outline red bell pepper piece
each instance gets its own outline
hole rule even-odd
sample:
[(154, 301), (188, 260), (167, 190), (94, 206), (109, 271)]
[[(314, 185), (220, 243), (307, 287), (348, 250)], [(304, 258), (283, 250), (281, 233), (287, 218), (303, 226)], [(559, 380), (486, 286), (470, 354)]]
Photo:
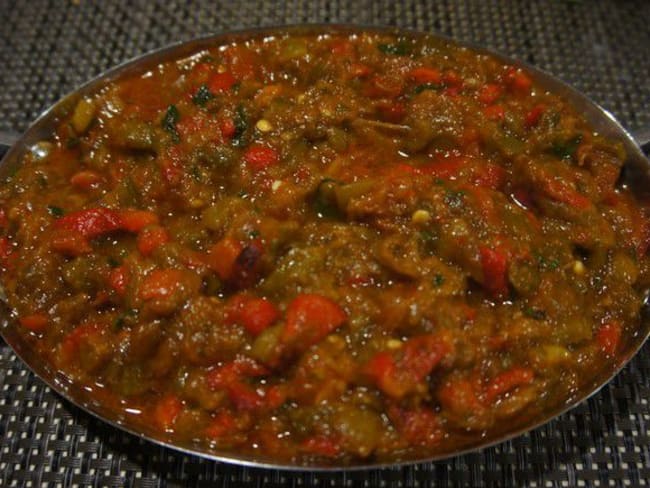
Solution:
[(183, 157), (182, 159), (183, 154), (178, 145), (173, 145), (166, 149), (166, 151), (161, 155), (160, 162), (160, 166), (161, 174), (165, 182), (170, 186), (175, 186), (180, 183), (183, 175)]
[(389, 417), (401, 435), (412, 445), (430, 446), (436, 444), (442, 439), (444, 432), (442, 424), (439, 417), (433, 410), (423, 407), (410, 410), (406, 409), (402, 409), (395, 406), (390, 406), (388, 410)]
[(367, 65), (362, 63), (352, 63), (350, 66), (350, 76), (357, 78), (363, 78), (368, 76), (373, 70)]
[(261, 171), (270, 166), (277, 164), (279, 160), (279, 156), (276, 150), (270, 147), (259, 145), (261, 144), (254, 144), (245, 151), (244, 156), (244, 160), (249, 168), (255, 172)]
[[(249, 357), (238, 357), (237, 359), (209, 372), (206, 379), (209, 388), (216, 390), (225, 390), (230, 400), (238, 410), (254, 410), (268, 408), (272, 405), (277, 406), (278, 398), (277, 393), (273, 387), (255, 389), (244, 381), (244, 379), (268, 375), (269, 370)], [(283, 396), (279, 403), (285, 401)]]
[(172, 394), (168, 394), (159, 400), (156, 404), (153, 411), (153, 417), (156, 424), (161, 428), (166, 431), (171, 429), (176, 419), (183, 409), (183, 403), (178, 397)]
[(120, 296), (124, 296), (129, 280), (128, 270), (125, 265), (121, 265), (111, 270), (109, 274), (108, 281), (110, 287)]
[(506, 172), (504, 168), (497, 164), (486, 162), (482, 162), (473, 173), (471, 176), (471, 180), (474, 185), (485, 188), (490, 188), (496, 190), (502, 187), (505, 180)]
[(480, 254), (480, 260), (483, 272), (483, 285), (493, 298), (501, 298), (505, 296), (508, 290), (507, 281), (507, 257), (505, 253), (500, 250), (494, 250), (482, 245), (479, 250)]
[(36, 332), (42, 332), (47, 329), (49, 321), (47, 315), (40, 313), (24, 316), (19, 318), (19, 322), (21, 326), (31, 331)]
[(337, 303), (323, 296), (315, 294), (303, 294), (297, 296), (288, 306), (286, 314), (286, 323), (282, 335), (282, 340), (306, 348), (320, 341), (333, 331), (342, 325), (347, 319), (346, 314)]
[(225, 140), (229, 140), (235, 135), (236, 131), (236, 127), (234, 122), (232, 118), (228, 117), (225, 117), (219, 121), (219, 128), (222, 136)]
[(364, 88), (364, 95), (373, 98), (397, 98), (402, 92), (404, 87), (403, 84), (403, 80), (394, 76), (384, 75), (375, 75), (368, 80), (368, 84)]
[(421, 169), (407, 163), (397, 163), (393, 168), (397, 174), (418, 174), (425, 173)]
[(454, 415), (465, 418), (482, 415), (486, 412), (486, 407), (481, 401), (477, 393), (477, 386), (467, 379), (451, 379), (443, 384), (437, 391), (437, 398), (444, 409), (449, 411)]
[(265, 404), (266, 408), (273, 409), (277, 408), (283, 404), (286, 400), (288, 395), (286, 389), (283, 385), (273, 385), (265, 389)]
[(276, 306), (270, 301), (265, 298), (260, 298), (241, 294), (233, 297), (230, 301), (230, 309), (227, 315), (227, 321), (233, 323), (237, 323), (241, 325), (250, 333), (256, 336), (275, 322), (279, 318), (280, 314)]
[(401, 398), (415, 389), (420, 382), (435, 368), (443, 358), (452, 352), (453, 346), (447, 339), (439, 335), (429, 334), (414, 337), (405, 342), (402, 348), (392, 352), (382, 351), (376, 354), (366, 365), (364, 370), (368, 377), (385, 393), (394, 398)]
[(539, 104), (533, 107), (525, 116), (524, 123), (525, 127), (529, 129), (537, 126), (540, 120), (546, 109), (545, 105)]
[(479, 92), (478, 96), (478, 100), (482, 103), (486, 105), (490, 105), (497, 101), (501, 96), (504, 89), (499, 85), (491, 83), (483, 86)]
[(522, 367), (514, 367), (499, 374), (491, 380), (486, 389), (484, 398), (486, 402), (491, 403), (500, 396), (510, 391), (519, 386), (530, 384), (534, 378), (534, 373), (531, 369)]
[(7, 261), (13, 252), (13, 248), (11, 243), (7, 237), (3, 236), (0, 239), (0, 264), (5, 265)]
[(609, 356), (613, 356), (616, 352), (618, 348), (622, 334), (622, 325), (617, 321), (611, 321), (602, 325), (596, 333), (596, 340), (602, 351)]
[(532, 87), (532, 81), (530, 77), (525, 73), (519, 69), (513, 68), (515, 67), (510, 67), (506, 73), (505, 81), (508, 86), (512, 91), (519, 92), (523, 94), (529, 93)]
[(78, 359), (79, 352), (83, 345), (87, 345), (93, 342), (104, 342), (101, 337), (103, 331), (99, 325), (94, 323), (87, 323), (78, 326), (65, 336), (60, 345), (59, 353), (59, 359), (66, 365), (76, 362)]
[(145, 210), (131, 209), (126, 209), (119, 212), (119, 217), (122, 229), (132, 232), (137, 233), (147, 226), (158, 223), (158, 216), (153, 212)]
[(337, 57), (348, 58), (355, 54), (355, 48), (351, 41), (345, 39), (339, 40), (337, 39), (332, 42), (331, 47), (331, 52), (337, 56)]
[(408, 73), (408, 77), (417, 83), (422, 84), (428, 83), (435, 84), (441, 84), (443, 79), (440, 71), (436, 69), (432, 68), (422, 67), (418, 67), (420, 68), (415, 68)]
[(156, 269), (152, 271), (143, 279), (140, 290), (140, 297), (144, 300), (160, 299), (168, 297), (174, 294), (177, 290), (183, 286), (185, 275), (183, 271), (175, 269)]
[(168, 233), (162, 226), (154, 225), (145, 228), (138, 234), (137, 241), (137, 247), (140, 253), (144, 256), (148, 256), (152, 254), (155, 249), (169, 241), (170, 238)]
[(260, 55), (252, 50), (247, 48), (237, 47), (228, 47), (222, 54), (224, 60), (224, 64), (228, 67), (229, 71), (236, 80), (242, 80), (253, 79), (258, 76), (259, 67), (263, 65), (263, 61)]
[(256, 410), (262, 408), (264, 403), (263, 398), (254, 388), (242, 382), (234, 382), (227, 387), (227, 391), (229, 399), (234, 405), (236, 409), (245, 411)]
[(457, 72), (453, 70), (448, 70), (443, 73), (443, 82), (449, 87), (460, 88), (463, 84), (463, 80)]
[(335, 438), (320, 435), (320, 436), (309, 437), (300, 444), (300, 450), (306, 453), (326, 457), (336, 457), (340, 452), (340, 444)]
[(176, 125), (176, 128), (181, 137), (184, 139), (194, 134), (205, 131), (206, 127), (209, 125), (209, 121), (203, 112), (198, 112), (190, 116), (182, 118)]
[(235, 266), (235, 262), (243, 249), (242, 244), (236, 239), (229, 237), (225, 237), (211, 247), (208, 253), (208, 257), (207, 261), (210, 268), (213, 269), (222, 280), (227, 280), (231, 277)]
[(234, 360), (210, 371), (207, 376), (206, 380), (209, 387), (214, 390), (228, 387), (232, 384), (240, 381), (245, 378), (264, 376), (270, 373), (268, 369), (253, 359), (245, 356), (240, 356)]
[(418, 173), (430, 175), (436, 178), (447, 180), (452, 180), (457, 178), (467, 163), (467, 157), (451, 155), (450, 156), (443, 158), (430, 164), (424, 165), (416, 169)]
[(223, 73), (217, 73), (211, 76), (207, 84), (208, 88), (210, 92), (216, 94), (229, 90), (237, 81), (233, 75), (227, 71)]
[(70, 181), (71, 185), (79, 189), (84, 190), (89, 190), (97, 187), (97, 185), (103, 181), (102, 176), (96, 172), (89, 170), (85, 170), (76, 173), (71, 177)]
[(210, 423), (210, 425), (206, 428), (205, 432), (207, 436), (213, 439), (219, 439), (224, 437), (236, 430), (237, 424), (234, 415), (227, 411), (220, 411)]
[(406, 394), (408, 387), (402, 384), (397, 376), (396, 370), (397, 370), (396, 362), (392, 354), (386, 351), (382, 351), (374, 355), (366, 365), (364, 371), (383, 392), (392, 397), (396, 398), (400, 398)]
[(103, 207), (97, 207), (71, 213), (60, 218), (54, 222), (54, 228), (65, 231), (76, 232), (80, 234), (85, 238), (91, 239), (110, 232), (120, 229), (122, 224), (119, 213), (113, 210)]
[(58, 234), (53, 237), (50, 243), (51, 248), (55, 251), (65, 255), (74, 256), (90, 253), (92, 250), (87, 238), (78, 232), (73, 232)]
[(273, 409), (280, 406), (286, 400), (286, 396), (279, 392), (282, 391), (275, 386), (267, 387), (259, 387), (255, 388), (243, 382), (235, 382), (227, 387), (227, 392), (230, 400), (238, 411), (264, 410)]
[(193, 67), (188, 79), (192, 82), (192, 85), (196, 85), (198, 87), (200, 84), (205, 83), (208, 78), (214, 71), (215, 67), (208, 63), (202, 62), (197, 64)]
[(378, 104), (376, 108), (379, 116), (382, 120), (393, 123), (398, 123), (402, 121), (407, 114), (407, 110), (405, 105), (401, 102), (390, 101), (386, 103), (382, 103)]
[(573, 188), (567, 182), (550, 177), (544, 181), (544, 189), (549, 196), (554, 200), (567, 204), (578, 209), (587, 209), (591, 204), (589, 198), (581, 194)]
[(496, 104), (494, 105), (489, 105), (483, 109), (483, 113), (487, 119), (497, 122), (502, 122), (505, 118), (505, 108), (501, 105)]

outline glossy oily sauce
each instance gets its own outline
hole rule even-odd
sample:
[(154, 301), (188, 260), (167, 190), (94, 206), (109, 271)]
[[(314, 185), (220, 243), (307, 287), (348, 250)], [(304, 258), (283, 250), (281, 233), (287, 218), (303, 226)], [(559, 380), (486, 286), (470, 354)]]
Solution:
[(78, 103), (0, 189), (0, 278), (18, 330), (44, 360), (78, 385), (86, 386), (117, 418), (176, 445), (294, 464), (349, 464), (435, 455), (479, 443), (484, 437), (534, 422), (546, 410), (568, 402), (613, 363), (639, 324), (644, 292), (650, 280), (647, 252), (650, 234), (646, 210), (618, 180), (626, 156), (620, 143), (600, 137), (565, 101), (537, 86), (529, 74), (484, 55), (435, 39), (362, 32), (353, 35), (290, 33), (224, 44), (111, 83)]

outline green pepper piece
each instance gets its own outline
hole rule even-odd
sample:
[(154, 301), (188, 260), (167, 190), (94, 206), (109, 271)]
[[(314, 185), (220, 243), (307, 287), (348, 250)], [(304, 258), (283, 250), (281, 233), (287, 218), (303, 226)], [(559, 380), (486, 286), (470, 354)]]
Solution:
[(337, 206), (335, 189), (341, 183), (328, 177), (320, 182), (317, 188), (314, 203), (314, 209), (320, 217), (333, 218), (340, 217), (339, 207)]

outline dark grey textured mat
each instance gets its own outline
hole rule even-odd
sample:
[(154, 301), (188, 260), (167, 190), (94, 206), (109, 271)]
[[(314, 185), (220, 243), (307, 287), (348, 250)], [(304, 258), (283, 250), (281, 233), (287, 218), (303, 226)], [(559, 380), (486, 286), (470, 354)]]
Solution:
[[(650, 1), (415, 1), (312, 1), (263, 2), (103, 1), (0, 1), (0, 130), (21, 131), (45, 108), (66, 92), (110, 66), (154, 48), (202, 34), (250, 26), (310, 22), (347, 22), (394, 25), (433, 31), (492, 47), (550, 71), (579, 89), (612, 112), (626, 127), (633, 129), (650, 125)], [(323, 487), (500, 486), (645, 486), (650, 484), (650, 350), (647, 345), (625, 370), (589, 401), (547, 425), (510, 442), (444, 462), (385, 470), (345, 473), (286, 473), (229, 466), (175, 453), (116, 431), (68, 404), (33, 377), (7, 347), (0, 343), (0, 486), (218, 486), (222, 487), (295, 486)]]

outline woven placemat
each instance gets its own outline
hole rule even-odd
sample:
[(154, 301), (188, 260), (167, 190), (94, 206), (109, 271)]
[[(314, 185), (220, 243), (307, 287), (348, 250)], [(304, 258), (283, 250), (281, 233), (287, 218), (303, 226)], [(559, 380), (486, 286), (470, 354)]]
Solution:
[[(314, 22), (343, 22), (390, 25), (433, 31), (491, 47), (555, 73), (612, 112), (628, 129), (650, 126), (650, 1), (626, 1), (380, 1), (345, 2), (336, 0), (271, 2), (101, 1), (0, 1), (0, 130), (22, 131), (45, 108), (84, 81), (119, 62), (165, 44), (210, 33), (251, 26)], [(650, 440), (647, 427), (650, 421), (650, 350), (648, 346), (605, 388), (588, 401), (550, 423), (516, 439), (485, 450), (444, 461), (391, 469), (343, 473), (296, 473), (238, 467), (180, 454), (117, 431), (61, 399), (28, 371), (5, 344), (0, 341), (0, 486), (114, 486), (159, 487), (193, 486), (246, 487), (301, 487), (558, 486), (647, 486), (650, 482)]]

